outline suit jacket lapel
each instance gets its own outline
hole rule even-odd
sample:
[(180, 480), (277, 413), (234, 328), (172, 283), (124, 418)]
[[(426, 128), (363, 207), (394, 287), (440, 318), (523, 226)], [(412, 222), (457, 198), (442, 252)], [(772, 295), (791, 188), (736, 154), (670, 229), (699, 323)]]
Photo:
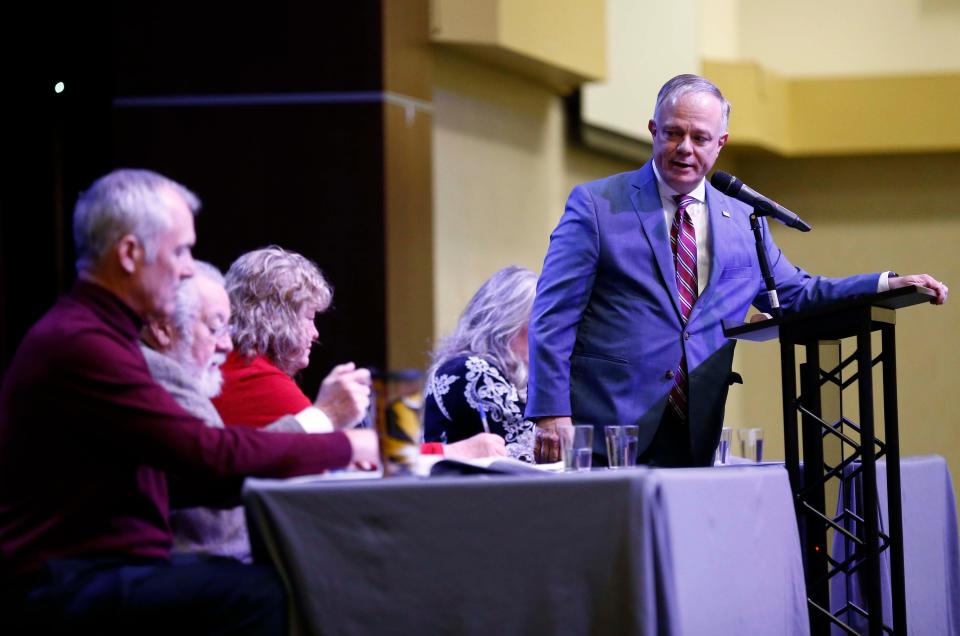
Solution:
[(678, 316), (680, 316), (679, 297), (677, 288), (675, 267), (662, 205), (651, 165), (648, 161), (634, 176), (631, 198), (634, 205), (644, 234), (655, 257), (664, 286)]

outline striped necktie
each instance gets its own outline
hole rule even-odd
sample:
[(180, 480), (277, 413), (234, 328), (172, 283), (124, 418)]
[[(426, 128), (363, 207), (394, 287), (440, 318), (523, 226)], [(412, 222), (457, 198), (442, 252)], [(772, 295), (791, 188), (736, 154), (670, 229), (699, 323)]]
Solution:
[[(695, 228), (687, 210), (688, 206), (698, 201), (689, 195), (674, 195), (678, 208), (670, 231), (671, 247), (674, 255), (677, 287), (679, 296), (682, 319), (685, 328), (693, 306), (698, 296), (697, 259), (697, 249)], [(687, 421), (688, 407), (687, 394), (688, 388), (686, 352), (682, 351), (678, 368), (674, 376), (674, 382), (667, 400), (682, 422)]]

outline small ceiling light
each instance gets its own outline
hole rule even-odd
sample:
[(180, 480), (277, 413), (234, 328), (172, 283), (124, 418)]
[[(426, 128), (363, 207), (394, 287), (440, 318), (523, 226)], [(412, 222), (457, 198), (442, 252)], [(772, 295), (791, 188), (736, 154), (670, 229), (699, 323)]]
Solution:
[(63, 92), (65, 87), (64, 83), (62, 81), (60, 82), (56, 82), (54, 89), (55, 93), (59, 94)]

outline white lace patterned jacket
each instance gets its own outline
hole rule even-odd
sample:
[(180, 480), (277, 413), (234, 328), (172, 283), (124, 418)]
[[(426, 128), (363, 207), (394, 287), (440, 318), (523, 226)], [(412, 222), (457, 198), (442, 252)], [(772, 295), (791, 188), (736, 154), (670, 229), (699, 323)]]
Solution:
[(508, 456), (524, 461), (533, 462), (533, 423), (524, 419), (524, 398), (513, 384), (508, 381), (500, 370), (485, 359), (478, 356), (464, 356), (450, 359), (426, 380), (424, 412), (424, 441), (449, 443), (465, 439), (485, 430), (501, 435), (505, 439)]

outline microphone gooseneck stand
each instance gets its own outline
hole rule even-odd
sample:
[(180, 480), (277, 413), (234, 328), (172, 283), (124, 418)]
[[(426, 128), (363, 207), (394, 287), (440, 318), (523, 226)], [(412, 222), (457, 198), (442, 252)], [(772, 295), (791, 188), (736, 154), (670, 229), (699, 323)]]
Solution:
[(771, 307), (771, 315), (775, 318), (782, 318), (782, 312), (779, 302), (774, 278), (771, 272), (766, 252), (764, 248), (761, 224), (759, 221), (759, 216), (764, 216), (764, 212), (755, 206), (750, 216), (750, 226), (755, 238), (756, 249), (761, 272), (766, 289), (767, 296)]

